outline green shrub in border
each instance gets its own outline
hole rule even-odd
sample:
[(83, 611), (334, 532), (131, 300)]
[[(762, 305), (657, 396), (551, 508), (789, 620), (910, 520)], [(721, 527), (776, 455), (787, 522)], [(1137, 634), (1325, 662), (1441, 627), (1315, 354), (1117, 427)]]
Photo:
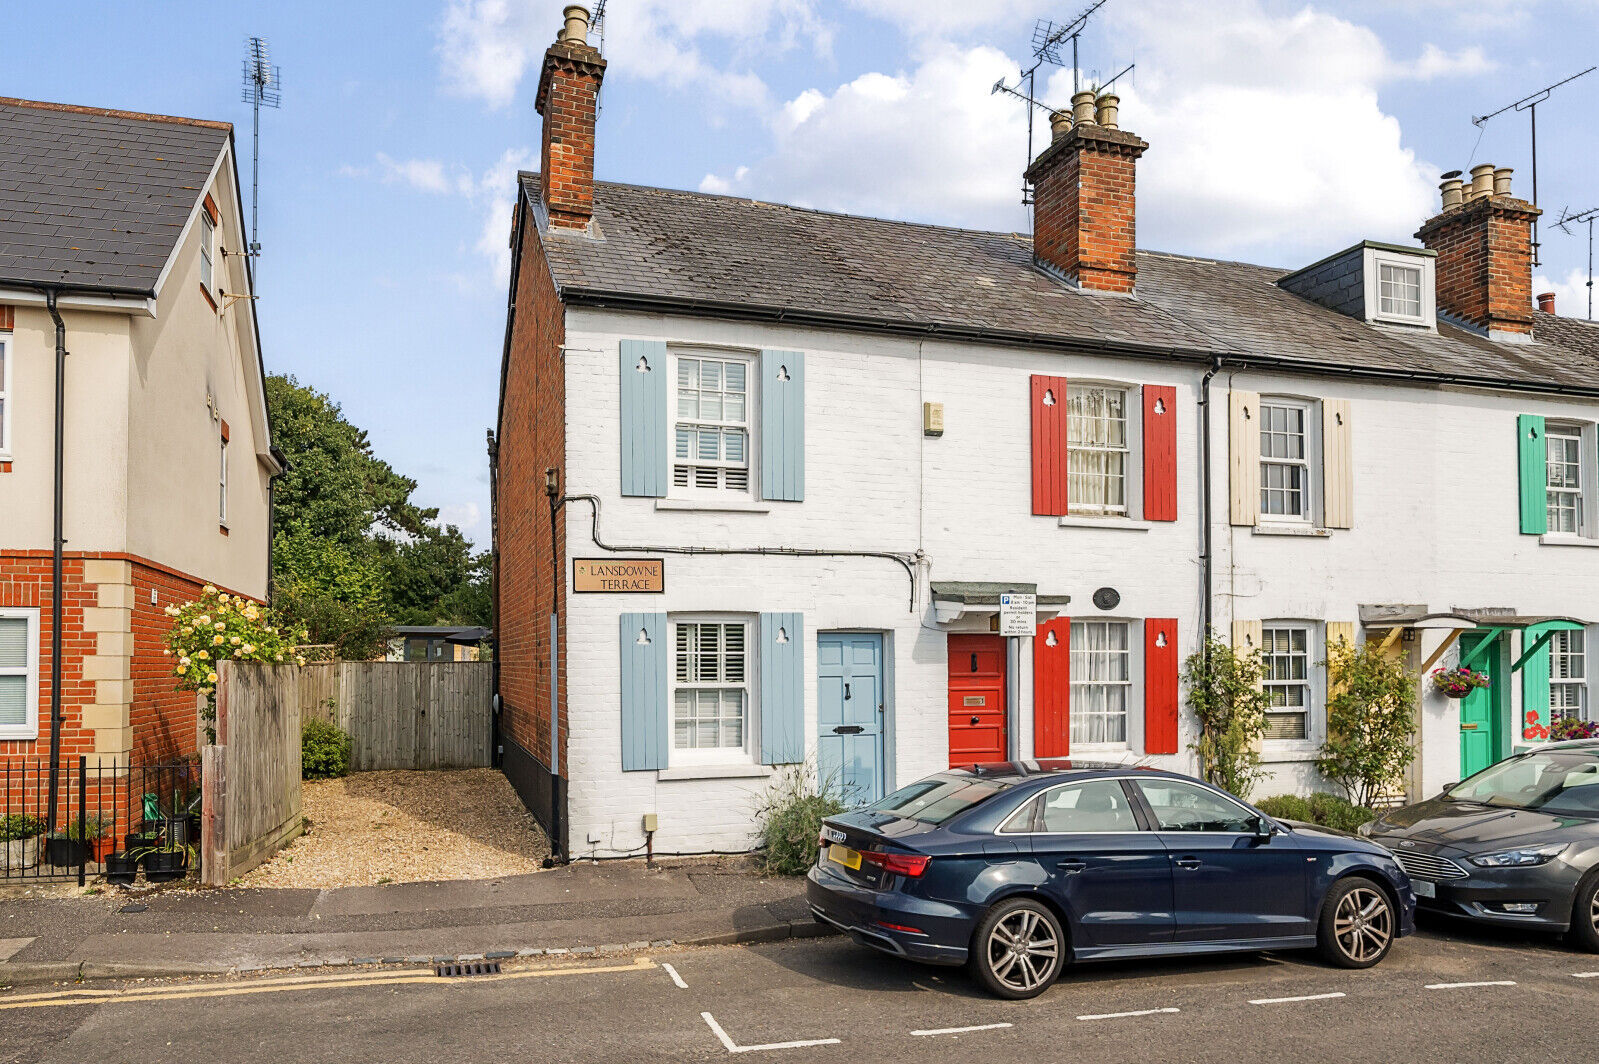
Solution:
[(0, 841), (10, 841), (36, 838), (44, 833), (45, 823), (37, 817), (26, 814), (12, 814), (0, 818)]
[(1275, 818), (1309, 823), (1340, 831), (1353, 832), (1362, 824), (1375, 819), (1376, 814), (1373, 810), (1353, 804), (1334, 794), (1319, 792), (1306, 797), (1298, 795), (1281, 795), (1264, 799), (1256, 804), (1261, 811)]
[(810, 781), (810, 775), (803, 766), (790, 766), (767, 793), (760, 798), (756, 810), (756, 818), (763, 848), (757, 859), (764, 874), (799, 875), (806, 873), (816, 859), (819, 832), (824, 818), (845, 811), (845, 806), (830, 794), (822, 793)]
[(349, 773), (352, 743), (350, 735), (331, 723), (318, 719), (305, 721), (302, 727), (302, 779), (313, 780), (343, 777)]

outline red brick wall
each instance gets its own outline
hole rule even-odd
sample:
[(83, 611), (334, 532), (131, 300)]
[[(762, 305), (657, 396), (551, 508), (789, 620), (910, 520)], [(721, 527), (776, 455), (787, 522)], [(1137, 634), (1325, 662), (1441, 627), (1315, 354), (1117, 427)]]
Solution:
[(570, 42), (559, 42), (547, 51), (535, 106), (543, 118), (541, 157), (542, 197), (552, 225), (581, 228), (588, 224), (592, 216), (597, 98), (606, 65), (594, 48)]
[[(163, 654), (165, 645), (162, 639), (172, 620), (163, 612), (168, 605), (180, 605), (199, 598), (204, 582), (169, 569), (141, 561), (133, 563), (134, 603), (131, 620), (134, 637), (134, 656), (131, 666), (134, 694), (131, 716), (133, 731), (133, 758), (136, 763), (163, 761), (197, 750), (199, 742), (196, 693), (179, 689), (173, 678), (173, 659)], [(154, 588), (156, 601), (150, 599)]]
[[(545, 489), (545, 470), (552, 467), (562, 472), (564, 490), (565, 384), (560, 348), (564, 341), (564, 314), (529, 213), (520, 211), (521, 254), (500, 426), (497, 506), (499, 565), (497, 633), (504, 736), (550, 766), (549, 619), (553, 600), (560, 613), (559, 724), (565, 765), (566, 707), (565, 581), (552, 579), (549, 510)], [(563, 523), (555, 531), (557, 553), (563, 564), (567, 554)]]
[(1035, 255), (1088, 289), (1116, 292), (1131, 292), (1136, 278), (1136, 162), (1148, 145), (1125, 131), (1086, 126), (1075, 129), (1043, 154), (1028, 174), (1035, 184), (1034, 225)]
[[(39, 609), (38, 709), (39, 739), (32, 741), (0, 741), (0, 758), (48, 758), (51, 732), (50, 707), (50, 651), (52, 636), (51, 581), (51, 554), (47, 551), (0, 552), (0, 606)], [(82, 680), (82, 659), (96, 651), (96, 636), (83, 630), (83, 610), (96, 604), (96, 589), (83, 582), (83, 557), (71, 555), (63, 560), (63, 666), (62, 701), (64, 721), (60, 748), (64, 762), (79, 755), (94, 755), (95, 737), (93, 731), (81, 728), (81, 705), (94, 701), (94, 682)]]
[(1430, 218), (1416, 234), (1424, 246), (1436, 251), (1436, 300), (1440, 310), (1486, 329), (1517, 333), (1532, 332), (1532, 257), (1530, 225), (1537, 212), (1528, 203), (1506, 197), (1489, 197), (1471, 202), (1456, 210)]

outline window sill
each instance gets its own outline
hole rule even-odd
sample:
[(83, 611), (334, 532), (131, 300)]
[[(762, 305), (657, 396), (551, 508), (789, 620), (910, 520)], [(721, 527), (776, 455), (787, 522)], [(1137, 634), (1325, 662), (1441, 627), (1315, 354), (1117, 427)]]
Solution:
[(1290, 745), (1286, 743), (1278, 749), (1268, 744), (1262, 747), (1260, 758), (1262, 764), (1314, 762), (1321, 756), (1318, 748), (1297, 744)]
[(202, 281), (199, 286), (201, 292), (206, 301), (214, 312), (219, 312), (218, 303)]
[(230, 534), (229, 526), (225, 524), (219, 524), (219, 533), (224, 536), (229, 536)]
[(1590, 538), (1568, 533), (1547, 533), (1539, 536), (1540, 545), (1582, 547), (1599, 547), (1599, 539)]
[(1320, 538), (1327, 538), (1330, 534), (1327, 529), (1304, 525), (1274, 524), (1257, 524), (1252, 530), (1253, 535), (1268, 536), (1290, 536)]
[(662, 498), (655, 501), (655, 509), (659, 511), (770, 513), (770, 506), (765, 503), (751, 500), (726, 500), (683, 498)]
[(36, 742), (40, 736), (36, 728), (31, 730), (13, 731), (0, 730), (0, 742)]
[(772, 766), (747, 763), (735, 764), (713, 764), (677, 766), (658, 771), (657, 780), (661, 782), (687, 780), (753, 778), (762, 778), (772, 775)]
[(0, 456), (0, 473), (8, 473), (12, 472), (12, 459), (6, 456)]
[(1128, 531), (1149, 531), (1153, 526), (1153, 522), (1122, 517), (1099, 517), (1066, 515), (1058, 518), (1058, 526), (1063, 527), (1109, 529)]

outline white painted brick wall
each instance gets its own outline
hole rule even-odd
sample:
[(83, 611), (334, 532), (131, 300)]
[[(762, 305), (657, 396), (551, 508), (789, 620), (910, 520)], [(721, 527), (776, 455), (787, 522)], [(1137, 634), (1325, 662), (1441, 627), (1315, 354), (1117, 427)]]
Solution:
[[(815, 638), (820, 629), (882, 630), (893, 665), (895, 750), (891, 781), (903, 784), (947, 765), (946, 628), (933, 622), (926, 580), (998, 580), (1036, 583), (1043, 594), (1070, 594), (1073, 617), (1097, 616), (1089, 596), (1102, 585), (1122, 592), (1114, 618), (1178, 617), (1181, 657), (1197, 647), (1200, 617), (1197, 367), (682, 318), (578, 310), (567, 317), (568, 491), (602, 498), (601, 536), (617, 545), (773, 546), (926, 553), (914, 613), (904, 572), (890, 560), (667, 555), (665, 595), (569, 595), (570, 811), (574, 855), (632, 853), (643, 847), (642, 815), (658, 814), (657, 852), (744, 849), (751, 841), (752, 809), (770, 779), (660, 780), (655, 772), (621, 772), (617, 617), (621, 612), (801, 611), (805, 617), (807, 735), (815, 737)], [(1547, 546), (1517, 534), (1515, 416), (1527, 412), (1592, 419), (1599, 407), (1485, 393), (1373, 385), (1333, 378), (1222, 374), (1215, 382), (1216, 624), (1225, 634), (1233, 617), (1356, 621), (1359, 603), (1425, 602), (1434, 607), (1508, 605), (1527, 613), (1583, 614), (1599, 596), (1599, 552)], [(617, 344), (624, 337), (806, 352), (806, 500), (769, 503), (765, 513), (677, 512), (619, 494)], [(1179, 520), (1140, 531), (1067, 527), (1030, 513), (1029, 375), (1036, 373), (1177, 387)], [(1321, 539), (1265, 537), (1227, 526), (1227, 387), (1353, 400), (1356, 527)], [(1447, 766), (1458, 722), (1427, 696), (1426, 785)], [(1031, 751), (1031, 647), (1023, 641), (1018, 689), (1020, 749)], [(604, 556), (591, 542), (588, 506), (572, 503), (566, 513), (573, 556)], [(1317, 785), (1311, 765), (1283, 763), (1256, 795)], [(920, 429), (922, 400), (945, 404), (944, 437), (924, 440)], [(1180, 754), (1152, 762), (1190, 770), (1194, 724), (1184, 712)], [(967, 620), (965, 630), (987, 631), (986, 620)]]

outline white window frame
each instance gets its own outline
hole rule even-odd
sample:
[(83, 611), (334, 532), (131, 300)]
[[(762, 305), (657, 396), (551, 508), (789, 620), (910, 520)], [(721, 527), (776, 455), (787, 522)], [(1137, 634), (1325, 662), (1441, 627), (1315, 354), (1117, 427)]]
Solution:
[(1576, 528), (1572, 530), (1557, 530), (1552, 523), (1547, 527), (1548, 534), (1581, 538), (1590, 538), (1589, 506), (1591, 467), (1587, 457), (1590, 450), (1590, 435), (1581, 424), (1567, 422), (1548, 422), (1545, 431), (1546, 471), (1548, 463), (1548, 448), (1553, 440), (1572, 442), (1576, 447), (1577, 489), (1557, 488), (1550, 486), (1546, 474), (1546, 513), (1550, 503), (1556, 495), (1572, 497), (1576, 516)]
[[(1435, 287), (1436, 261), (1434, 256), (1398, 253), (1376, 248), (1368, 248), (1364, 265), (1364, 296), (1368, 320), (1385, 323), (1436, 329), (1436, 294)], [(1420, 271), (1419, 313), (1415, 316), (1383, 311), (1381, 300), (1381, 274), (1383, 266)]]
[(25, 698), (24, 719), (22, 725), (0, 725), (0, 741), (28, 741), (38, 739), (40, 613), (39, 609), (0, 607), (0, 618), (23, 619), (27, 625), (27, 636), (24, 665), (20, 667), (0, 667), (0, 675), (25, 676)]
[[(1258, 403), (1259, 425), (1253, 430), (1265, 437), (1268, 408), (1283, 408), (1299, 411), (1302, 417), (1303, 455), (1300, 459), (1275, 458), (1267, 455), (1263, 438), (1260, 442), (1258, 520), (1263, 525), (1317, 526), (1319, 521), (1319, 506), (1321, 483), (1320, 403), (1313, 400), (1281, 395), (1262, 395)], [(1266, 471), (1268, 466), (1302, 467), (1304, 471), (1302, 487), (1302, 514), (1273, 514), (1267, 512), (1265, 497), (1268, 490)]]
[(222, 433), (220, 422), (218, 426), (219, 458), (219, 525), (223, 528), (228, 528), (228, 455), (229, 439)]
[[(1074, 755), (1086, 753), (1116, 753), (1142, 748), (1142, 711), (1141, 689), (1137, 682), (1142, 666), (1140, 651), (1143, 641), (1135, 635), (1134, 627), (1138, 622), (1123, 618), (1072, 618), (1069, 638), (1075, 642), (1077, 636), (1091, 626), (1120, 626), (1127, 634), (1126, 648), (1121, 652), (1126, 658), (1126, 680), (1088, 680), (1076, 661), (1072, 662), (1070, 687), (1071, 727), (1075, 728), (1083, 701), (1079, 689), (1089, 687), (1120, 687), (1124, 692), (1125, 718), (1123, 740), (1094, 741), (1078, 739), (1074, 734), (1070, 738), (1070, 746)], [(1067, 651), (1075, 656), (1075, 651), (1069, 647)], [(1101, 653), (1096, 650), (1083, 653)]]
[[(1557, 688), (1571, 688), (1577, 695), (1576, 716), (1583, 720), (1593, 720), (1588, 687), (1590, 680), (1590, 674), (1586, 667), (1588, 652), (1587, 629), (1564, 629), (1555, 631), (1549, 643), (1550, 689), (1549, 718), (1553, 719), (1558, 709), (1563, 714), (1572, 708), (1559, 704), (1556, 695)], [(1573, 634), (1580, 636), (1583, 648), (1574, 655), (1570, 650), (1570, 638)], [(1572, 677), (1569, 672), (1569, 660), (1575, 656), (1581, 664), (1581, 673)], [(1566, 678), (1559, 677), (1561, 659), (1568, 661)]]
[[(1324, 717), (1325, 706), (1319, 690), (1318, 676), (1323, 667), (1320, 663), (1325, 656), (1325, 642), (1319, 625), (1301, 620), (1268, 620), (1262, 622), (1261, 652), (1264, 666), (1265, 659), (1271, 656), (1267, 651), (1267, 633), (1276, 631), (1301, 632), (1305, 635), (1305, 677), (1303, 681), (1277, 681), (1269, 678), (1269, 672), (1263, 673), (1262, 686), (1269, 693), (1271, 688), (1298, 686), (1303, 688), (1305, 697), (1305, 733), (1303, 738), (1266, 738), (1262, 741), (1274, 748), (1291, 750), (1319, 745), (1322, 732), (1320, 710)], [(1268, 707), (1268, 715), (1274, 711)]]
[(13, 426), (15, 415), (12, 384), (14, 356), (13, 333), (0, 331), (0, 458), (10, 459), (11, 455)]
[[(1379, 261), (1377, 265), (1378, 277), (1378, 317), (1415, 321), (1421, 321), (1423, 299), (1422, 290), (1424, 275), (1421, 267)], [(1414, 311), (1404, 306), (1411, 302), (1409, 289), (1414, 286)]]
[(201, 284), (208, 293), (216, 296), (215, 243), (216, 226), (209, 213), (202, 204), (200, 212), (200, 226)]
[[(686, 613), (668, 615), (668, 670), (667, 725), (668, 767), (731, 765), (741, 766), (754, 765), (760, 748), (757, 732), (758, 714), (758, 664), (756, 652), (758, 615), (737, 613)], [(679, 689), (697, 689), (705, 687), (728, 688), (741, 685), (730, 683), (679, 683), (677, 676), (678, 632), (680, 625), (739, 624), (744, 627), (744, 678), (741, 686), (744, 692), (743, 745), (739, 747), (692, 748), (678, 746), (676, 740), (676, 700)]]
[[(668, 468), (668, 498), (708, 501), (751, 501), (759, 498), (760, 358), (758, 353), (742, 349), (685, 346), (670, 349), (668, 388), (668, 416), (666, 421)], [(712, 488), (677, 484), (677, 431), (679, 424), (704, 424), (728, 425), (733, 423), (725, 421), (710, 422), (700, 419), (678, 419), (678, 385), (679, 363), (683, 359), (744, 363), (746, 376), (744, 431), (746, 435), (747, 483), (743, 489), (719, 486)], [(680, 463), (691, 467), (705, 464), (695, 461)]]
[[(1115, 381), (1085, 380), (1069, 380), (1067, 388), (1067, 411), (1068, 513), (1075, 517), (1135, 519), (1141, 517), (1141, 468), (1139, 444), (1141, 440), (1141, 390), (1137, 386)], [(1120, 448), (1081, 445), (1072, 443), (1070, 405), (1073, 395), (1090, 391), (1121, 393), (1125, 444)], [(1122, 503), (1120, 507), (1102, 506), (1096, 507), (1073, 498), (1073, 486), (1079, 476), (1070, 470), (1073, 452), (1119, 454), (1123, 456), (1122, 475)]]

